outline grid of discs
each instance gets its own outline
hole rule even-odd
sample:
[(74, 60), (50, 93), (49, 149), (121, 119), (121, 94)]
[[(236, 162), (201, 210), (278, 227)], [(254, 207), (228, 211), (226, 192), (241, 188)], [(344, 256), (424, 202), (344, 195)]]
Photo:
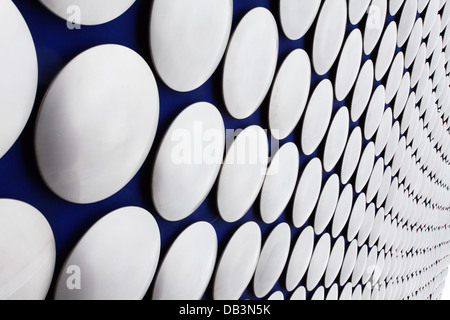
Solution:
[[(108, 199), (126, 185), (143, 165), (157, 135), (159, 110), (158, 81), (164, 82), (174, 93), (194, 91), (221, 69), (224, 108), (201, 100), (187, 107), (175, 118), (165, 133), (152, 165), (151, 197), (157, 212), (135, 207), (118, 208), (99, 221), (82, 237), (67, 259), (56, 281), (55, 299), (142, 299), (152, 286), (151, 298), (159, 300), (188, 299), (240, 299), (245, 295), (259, 299), (324, 300), (439, 299), (445, 284), (450, 258), (450, 3), (445, 0), (416, 1), (358, 0), (280, 0), (279, 20), (265, 7), (252, 8), (233, 27), (233, 0), (155, 0), (150, 15), (149, 37), (154, 72), (138, 53), (119, 45), (105, 45), (89, 49), (74, 59), (62, 70), (48, 89), (37, 116), (35, 147), (39, 169), (46, 186), (65, 201), (86, 205)], [(0, 299), (45, 299), (55, 263), (55, 245), (51, 229), (37, 210), (15, 200), (0, 199)], [(198, 220), (179, 234), (162, 257), (157, 215), (174, 224), (188, 218), (212, 195), (217, 202), (216, 217), (235, 228), (230, 238), (220, 244), (214, 222)], [(12, 103), (21, 107), (16, 127), (0, 127), (0, 156), (8, 151), (29, 115), (37, 84), (30, 80), (26, 98)], [(135, 1), (115, 0), (107, 14), (99, 14), (89, 1), (76, 0), (88, 19), (83, 23), (93, 25), (108, 22), (127, 10)], [(224, 117), (245, 120), (261, 110), (262, 103), (267, 105), (267, 129), (253, 123), (229, 138), (225, 132)], [(35, 53), (28, 36), (17, 50), (27, 51), (23, 56), (0, 54), (0, 65), (24, 65), (19, 59), (35, 62)], [(299, 46), (291, 51), (282, 62), (279, 56), (280, 36), (292, 42), (306, 37), (312, 41), (310, 49)], [(14, 116), (8, 110), (17, 81), (8, 81), (9, 89), (0, 92), (0, 114)], [(28, 30), (16, 7), (7, 1), (0, 1), (0, 14), (8, 11), (25, 35)], [(53, 12), (65, 19), (64, 2), (40, 1)], [(81, 268), (89, 284), (75, 291), (77, 285), (74, 266)], [(10, 28), (0, 28), (0, 41), (10, 41)], [(31, 62), (23, 72), (36, 79), (36, 66)], [(5, 73), (0, 80), (21, 77), (23, 73)], [(107, 92), (115, 92), (106, 103), (98, 104)], [(259, 214), (250, 220), (244, 219), (255, 207)], [(26, 246), (31, 249), (19, 256), (18, 249)], [(127, 63), (109, 67), (115, 60)], [(204, 296), (209, 285), (213, 294)], [(26, 232), (26, 239), (17, 235)]]

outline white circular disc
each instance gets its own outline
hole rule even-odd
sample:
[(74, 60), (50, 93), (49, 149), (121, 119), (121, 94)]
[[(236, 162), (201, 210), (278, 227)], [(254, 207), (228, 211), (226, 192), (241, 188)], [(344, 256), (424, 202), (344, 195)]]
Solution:
[(385, 200), (391, 184), (392, 175), (392, 171), (390, 166), (388, 166), (385, 170), (383, 176), (381, 184), (379, 190), (377, 194), (376, 204), (377, 208), (380, 208), (382, 204)]
[(289, 225), (286, 223), (282, 223), (273, 229), (263, 246), (256, 269), (253, 282), (253, 287), (256, 297), (261, 298), (267, 295), (273, 287), (279, 278), (285, 266), (289, 254), (291, 238), (291, 233)]
[(422, 42), (423, 22), (421, 18), (419, 18), (416, 22), (411, 32), (407, 45), (405, 53), (405, 67), (408, 68), (410, 67), (416, 57), (417, 53)]
[(418, 13), (422, 13), (424, 11), (430, 0), (417, 0), (418, 4)]
[(0, 199), (0, 263), (1, 267), (0, 278), (0, 300), (44, 300), (48, 292), (53, 276), (56, 258), (56, 254), (55, 241), (51, 227), (43, 215), (35, 208), (25, 203), (19, 201), (6, 199)]
[(316, 289), (311, 298), (311, 301), (324, 301), (325, 299), (325, 290), (323, 286), (321, 286)]
[(433, 26), (436, 19), (437, 19), (440, 5), (440, 0), (430, 0), (429, 2), (423, 22), (423, 32), (422, 36), (424, 40), (429, 34), (432, 29)]
[(310, 262), (313, 251), (314, 245), (314, 232), (312, 227), (308, 225), (308, 227), (304, 229), (298, 238), (295, 244), (291, 254), (287, 268), (286, 275), (286, 289), (289, 291), (293, 291), (303, 278), (306, 272)]
[(396, 149), (396, 152), (393, 159), (392, 164), (392, 175), (396, 175), (400, 168), (403, 162), (406, 150), (406, 140), (404, 136), (402, 136)]
[(363, 286), (359, 285), (353, 290), (352, 299), (354, 301), (358, 301), (362, 300), (362, 287)]
[(312, 291), (317, 285), (325, 273), (329, 258), (330, 254), (331, 246), (331, 239), (329, 233), (324, 233), (317, 243), (314, 249), (313, 253), (308, 269), (306, 281), (306, 287), (308, 291)]
[[(405, 0), (390, 0), (389, 3), (389, 14), (393, 16), (397, 14), (400, 9), (402, 5)], [(417, 0), (413, 0), (415, 1)]]
[(364, 64), (361, 69), (357, 80), (355, 85), (354, 90), (351, 107), (351, 118), (353, 122), (356, 122), (361, 116), (364, 112), (368, 104), (372, 94), (373, 85), (374, 81), (374, 66), (372, 60), (368, 59)]
[(394, 20), (387, 27), (381, 40), (376, 61), (375, 68), (375, 78), (378, 82), (382, 79), (390, 67), (395, 54), (397, 39), (397, 25)]
[(358, 241), (354, 240), (348, 245), (341, 268), (339, 282), (341, 286), (345, 285), (352, 273), (357, 260), (358, 249), (357, 242)]
[(321, 191), (322, 183), (322, 164), (319, 158), (313, 158), (308, 164), (301, 175), (300, 179), (297, 186), (293, 207), (293, 223), (296, 228), (300, 228), (309, 218), (315, 207)]
[(440, 29), (441, 34), (448, 25), (450, 21), (450, 5), (449, 5), (446, 3), (444, 8), (442, 12), (441, 31)]
[(376, 268), (377, 254), (378, 251), (377, 246), (373, 246), (369, 252), (366, 264), (366, 269), (362, 277), (362, 284), (366, 284), (372, 276)]
[(335, 167), (342, 155), (344, 151), (347, 141), (349, 133), (349, 124), (350, 126), (349, 112), (346, 107), (342, 107), (336, 114), (330, 126), (324, 149), (323, 162), (325, 171), (329, 172)]
[(385, 99), (386, 101), (385, 89), (383, 85), (379, 85), (374, 92), (370, 101), (367, 111), (365, 119), (364, 130), (364, 135), (365, 139), (370, 140), (377, 131), (382, 119), (385, 108)]
[(332, 234), (333, 238), (337, 238), (347, 223), (349, 217), (351, 212), (353, 201), (353, 189), (352, 184), (347, 184), (343, 190), (339, 198), (333, 218), (332, 229)]
[(343, 47), (338, 64), (335, 82), (335, 94), (338, 101), (341, 101), (345, 99), (351, 90), (357, 78), (360, 71), (362, 54), (363, 47), (362, 46), (362, 35), (359, 29), (354, 29), (349, 35)]
[(135, 0), (98, 0), (94, 1), (90, 0), (40, 0), (48, 9), (61, 18), (71, 24), (92, 25), (97, 25), (109, 22), (119, 17), (134, 4)]
[(374, 204), (370, 203), (365, 213), (363, 222), (358, 233), (358, 246), (362, 246), (366, 241), (369, 236), (373, 226), (375, 216), (376, 208)]
[(385, 166), (386, 165), (388, 165), (391, 161), (394, 155), (398, 145), (400, 132), (400, 126), (398, 121), (396, 121), (393, 125), (390, 134), (384, 153)]
[(389, 213), (385, 218), (381, 232), (377, 243), (377, 247), (381, 249), (381, 247), (382, 249), (388, 240), (391, 230), (391, 216)]
[(349, 181), (353, 174), (357, 166), (360, 159), (361, 152), (362, 146), (362, 133), (360, 128), (356, 127), (352, 132), (349, 137), (342, 161), (341, 172), (341, 181), (344, 185)]
[(367, 245), (363, 245), (359, 250), (358, 253), (351, 277), (351, 282), (354, 287), (361, 279), (366, 269), (367, 258), (368, 254), (368, 249)]
[(411, 164), (412, 158), (412, 154), (411, 147), (407, 147), (406, 149), (406, 153), (404, 154), (404, 158), (399, 170), (399, 175), (398, 175), (400, 183), (404, 182), (409, 169), (409, 167)]
[(305, 155), (310, 155), (318, 148), (326, 133), (331, 119), (333, 103), (333, 88), (331, 82), (327, 79), (319, 83), (311, 97), (305, 113), (302, 129), (301, 142), (302, 149)]
[[(439, 37), (437, 41), (436, 47), (431, 56), (431, 58), (429, 66), (429, 75), (426, 76), (430, 76), (435, 72), (435, 71), (438, 65), (442, 51), (443, 45), (442, 41), (443, 43), (442, 37)], [(426, 80), (428, 81), (428, 77), (427, 78)]]
[(399, 117), (403, 110), (406, 104), (408, 97), (409, 97), (411, 88), (410, 87), (411, 79), (410, 74), (411, 73), (407, 72), (403, 75), (403, 77), (401, 81), (396, 95), (395, 102), (393, 108), (393, 116), (396, 120)]
[[(379, 270), (382, 270), (382, 264), (385, 264), (384, 263), (384, 251), (387, 250), (391, 250), (397, 235), (397, 218), (395, 218), (392, 222), (388, 239), (387, 240), (383, 250), (380, 253), (378, 260), (378, 264), (381, 264), (381, 266), (379, 266)], [(400, 202), (401, 204), (401, 200), (400, 198)], [(397, 213), (394, 214), (397, 215)], [(380, 276), (379, 274), (378, 277)]]
[(38, 82), (38, 68), (36, 52), (32, 37), (27, 25), (21, 14), (12, 1), (1, 1), (0, 6), (0, 31), (0, 46), (5, 49), (0, 51), (0, 70), (2, 70), (0, 76), (0, 107), (0, 160), (15, 142), (23, 130), (29, 118), (34, 104)]
[(387, 0), (372, 0), (371, 4), (368, 10), (368, 16), (365, 27), (364, 32), (364, 51), (366, 55), (370, 55), (375, 48), (381, 36), (384, 29), (384, 26), (387, 13)]
[[(427, 47), (426, 54), (426, 58), (430, 58), (435, 49), (441, 34), (440, 35), (441, 29), (441, 18), (439, 15), (436, 19), (426, 42)], [(442, 48), (438, 48), (439, 51)]]
[(197, 222), (187, 228), (179, 235), (170, 248), (159, 268), (159, 270), (155, 280), (152, 300), (200, 300), (204, 293), (210, 281), (216, 261), (218, 243), (216, 233), (214, 227), (206, 222)]
[(324, 283), (326, 288), (329, 288), (334, 282), (340, 271), (344, 257), (345, 253), (345, 239), (341, 235), (336, 241), (331, 251), (330, 256), (325, 274)]
[(215, 300), (238, 300), (246, 289), (252, 278), (256, 268), (259, 259), (261, 247), (261, 231), (258, 225), (254, 222), (248, 222), (242, 226), (237, 230), (229, 241), (222, 255), (215, 274), (213, 295)]
[[(205, 199), (214, 185), (222, 163), (225, 146), (225, 129), (222, 116), (215, 106), (205, 102), (201, 102), (186, 108), (174, 121), (166, 133), (160, 147), (153, 167), (152, 184), (152, 197), (157, 211), (165, 219), (171, 221), (178, 221), (187, 217), (195, 211)], [(214, 139), (206, 144), (203, 140), (198, 141), (190, 139), (206, 139), (205, 135), (211, 133)], [(186, 139), (182, 145), (179, 139)], [(201, 146), (197, 149), (193, 144)]]
[(280, 148), (271, 161), (266, 176), (262, 189), (260, 199), (260, 207), (262, 220), (268, 224), (275, 222), (280, 216), (288, 204), (294, 191), (298, 180), (299, 164), (299, 151), (297, 147), (294, 143), (287, 143)]
[(250, 208), (256, 199), (260, 191), (263, 184), (267, 169), (268, 159), (268, 142), (266, 133), (260, 126), (250, 126), (239, 133), (227, 152), (221, 171), (218, 182), (217, 197), (218, 208), (221, 216), (226, 222), (235, 222), (242, 218)]
[(315, 233), (318, 235), (322, 234), (329, 223), (332, 219), (335, 211), (339, 196), (339, 178), (337, 174), (333, 174), (327, 181), (324, 186), (318, 201), (315, 213), (314, 226)]
[(410, 95), (407, 102), (402, 114), (401, 124), (400, 131), (401, 134), (404, 134), (408, 128), (412, 120), (413, 110), (414, 112), (415, 106), (415, 94), (413, 90)]
[[(430, 68), (428, 63), (429, 62), (425, 63), (423, 71), (416, 88), (416, 102), (419, 102), (420, 99), (422, 99), (427, 91), (432, 91), (432, 80), (428, 78), (430, 77), (428, 76)], [(429, 104), (431, 100), (428, 100), (427, 107), (428, 105)], [(429, 99), (431, 98), (431, 92), (428, 94), (430, 95)]]
[(221, 61), (227, 46), (231, 31), (233, 12), (233, 0), (227, 0), (212, 1), (206, 0), (195, 0), (191, 1), (177, 0), (169, 1), (158, 0), (153, 1), (150, 22), (150, 43), (152, 58), (156, 70), (166, 84), (175, 91), (186, 92), (196, 89), (205, 83), (215, 71)]
[(326, 298), (326, 300), (333, 301), (337, 301), (339, 297), (339, 289), (338, 284), (334, 283), (328, 291)]
[(416, 92), (416, 102), (420, 102), (419, 101), (423, 96), (428, 88), (428, 86), (430, 86), (430, 90), (433, 89), (432, 84), (432, 80), (428, 77), (430, 69), (430, 66), (428, 62), (425, 64), (423, 68), (422, 75), (417, 85)]
[(444, 32), (443, 37), (443, 46), (442, 46), (443, 48), (447, 46), (450, 42), (450, 28), (447, 27), (449, 26), (447, 26)]
[(321, 4), (321, 0), (280, 0), (280, 17), (282, 28), (286, 36), (291, 40), (298, 40), (306, 34), (312, 25), (315, 19)]
[(417, 0), (407, 0), (404, 5), (402, 11), (398, 27), (398, 36), (397, 43), (398, 47), (402, 47), (408, 39), (412, 30), (417, 17)]
[(415, 60), (412, 67), (411, 78), (411, 88), (415, 87), (419, 81), (422, 75), (423, 71), (425, 67), (426, 59), (426, 49), (427, 47), (425, 43), (422, 43), (420, 47)]
[(440, 108), (444, 107), (446, 104), (444, 105), (446, 97), (448, 91), (445, 89), (449, 86), (450, 78), (447, 78), (449, 77), (443, 75), (437, 85), (436, 89), (436, 96), (438, 99), (438, 103)]
[(297, 288), (291, 296), (290, 300), (299, 300), (303, 301), (306, 300), (306, 291), (305, 287), (301, 286)]
[(347, 230), (347, 241), (351, 241), (355, 238), (358, 233), (363, 222), (366, 210), (366, 198), (364, 192), (358, 196), (355, 202), (352, 209), (348, 223)]
[(355, 190), (358, 194), (362, 191), (368, 182), (369, 179), (372, 172), (375, 161), (375, 150), (374, 143), (370, 142), (366, 147), (361, 156), (360, 160), (356, 174), (355, 183)]
[[(387, 214), (388, 213), (389, 213), (393, 207), (396, 202), (398, 194), (399, 194), (398, 190), (399, 190), (398, 182), (398, 178), (396, 177), (394, 177), (391, 183), (390, 187), (386, 200), (384, 208)], [(394, 173), (394, 169), (392, 169), (392, 173), (395, 175)]]
[(285, 300), (284, 294), (280, 291), (276, 291), (267, 298), (268, 301), (274, 301), (272, 300), (278, 301), (276, 300), (280, 301)]
[(269, 125), (271, 130), (272, 136), (279, 140), (283, 140), (290, 135), (297, 125), (302, 115), (309, 97), (311, 80), (311, 63), (308, 55), (303, 49), (297, 49), (290, 53), (283, 63), (275, 79), (271, 95), (269, 111)]
[(386, 104), (390, 104), (396, 95), (400, 86), (401, 81), (403, 77), (404, 67), (404, 55), (401, 50), (395, 57), (393, 62), (387, 79), (386, 86)]
[(348, 301), (352, 300), (352, 285), (351, 283), (347, 283), (342, 290), (340, 295), (339, 298), (340, 301)]
[[(380, 295), (380, 291), (379, 286), (377, 283), (372, 290), (371, 295), (371, 301), (375, 301), (379, 300)], [(367, 283), (370, 284), (370, 282)]]
[(320, 12), (314, 36), (313, 49), (313, 64), (316, 71), (319, 75), (323, 75), (329, 71), (333, 65), (341, 49), (344, 39), (346, 29), (347, 15), (347, 2), (344, 0), (336, 0), (334, 1), (325, 1)]
[(355, 25), (359, 23), (366, 13), (368, 8), (371, 1), (372, 0), (349, 0), (349, 5), (348, 3), (349, 11), (349, 20), (351, 24)]
[(35, 136), (35, 148), (39, 170), (45, 182), (52, 191), (67, 201), (83, 204), (98, 202), (111, 196), (124, 187), (136, 174), (146, 159), (154, 140), (159, 119), (159, 96), (156, 82), (152, 72), (143, 58), (133, 51), (125, 47), (117, 45), (101, 45), (88, 50), (76, 57), (61, 71), (47, 91), (38, 114)]
[[(381, 275), (380, 276), (380, 280), (378, 281), (385, 281), (391, 268), (391, 261), (392, 261), (390, 252), (388, 251), (384, 256), (384, 263)], [(401, 241), (402, 235), (401, 234), (398, 238), (400, 242)]]
[[(55, 300), (141, 300), (145, 295), (153, 279), (159, 261), (161, 241), (158, 224), (152, 215), (146, 210), (135, 207), (126, 207), (108, 214), (91, 227), (79, 241), (66, 260), (59, 276), (55, 293)], [(80, 290), (67, 286), (79, 271), (80, 281)]]
[(389, 138), (392, 127), (392, 122), (393, 118), (392, 113), (392, 109), (389, 107), (385, 109), (385, 110), (378, 128), (375, 140), (375, 156), (379, 156), (385, 148)]
[[(445, 68), (444, 63), (445, 63), (450, 60), (450, 45), (446, 51), (445, 56), (448, 56), (448, 58), (444, 58), (444, 54), (441, 55), (441, 59), (434, 74), (432, 78), (433, 84), (432, 82), (433, 88), (435, 90), (440, 81), (443, 76), (444, 76), (445, 72)], [(446, 62), (443, 61), (446, 60)], [(436, 97), (438, 97), (437, 94)]]
[(263, 101), (270, 88), (275, 73), (278, 56), (278, 48), (279, 42), (277, 24), (271, 12), (264, 8), (259, 7), (252, 10), (244, 16), (238, 25), (231, 38), (225, 60), (224, 64), (223, 83), (223, 93), (226, 106), (230, 114), (237, 119), (245, 119), (255, 112)]
[(381, 156), (376, 162), (374, 166), (367, 185), (366, 196), (366, 202), (369, 202), (368, 203), (372, 201), (376, 195), (381, 185), (382, 179), (384, 172), (384, 160)]
[[(417, 130), (412, 142), (412, 149), (413, 153), (416, 153), (417, 150), (418, 152), (418, 148), (420, 144), (420, 142), (424, 133), (423, 126), (423, 119), (420, 119), (418, 124), (417, 125)], [(419, 156), (417, 152), (417, 158)]]

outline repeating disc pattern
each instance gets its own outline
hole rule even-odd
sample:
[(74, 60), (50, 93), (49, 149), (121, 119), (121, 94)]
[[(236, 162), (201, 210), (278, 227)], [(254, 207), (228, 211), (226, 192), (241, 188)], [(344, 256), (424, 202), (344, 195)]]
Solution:
[(0, 240), (0, 299), (36, 299), (271, 300), (445, 300), (450, 257), (450, 0), (280, 0), (276, 9), (272, 1), (190, 0), (38, 1), (0, 0), (0, 43), (4, 44), (0, 53)]

